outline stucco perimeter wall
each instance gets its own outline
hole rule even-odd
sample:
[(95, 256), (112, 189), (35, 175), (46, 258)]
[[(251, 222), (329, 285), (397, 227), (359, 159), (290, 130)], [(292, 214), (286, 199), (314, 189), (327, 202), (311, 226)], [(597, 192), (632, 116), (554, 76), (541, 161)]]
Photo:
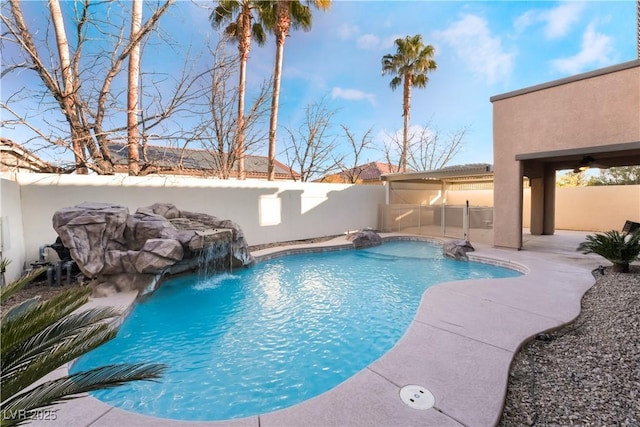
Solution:
[(640, 60), (624, 64), (493, 97), (494, 175), (495, 183), (494, 246), (519, 248), (522, 242), (521, 231), (522, 175), (520, 162), (515, 160), (515, 155), (620, 144), (640, 141)]
[(578, 187), (562, 187), (556, 189), (556, 228), (566, 230), (608, 231), (613, 230), (621, 231), (626, 220), (640, 222), (640, 185), (628, 185), (626, 186), (600, 186)]
[(25, 251), (25, 244), (23, 231), (22, 210), (20, 200), (20, 188), (17, 182), (3, 179), (0, 179), (0, 208), (1, 230), (0, 250), (2, 255), (2, 259), (6, 259), (10, 260), (5, 276), (8, 282), (20, 276), (23, 270), (24, 257)]
[(446, 195), (447, 204), (452, 205), (465, 205), (468, 200), (470, 206), (483, 207), (489, 207), (493, 206), (494, 192), (491, 188), (491, 190), (451, 190), (447, 191), (447, 197)]
[(19, 174), (15, 177), (21, 193), (17, 206), (7, 210), (3, 199), (2, 216), (10, 216), (11, 224), (24, 225), (24, 257), (29, 261), (37, 258), (40, 245), (53, 243), (57, 236), (52, 227), (52, 217), (55, 211), (84, 202), (103, 202), (124, 205), (133, 214), (137, 208), (160, 202), (174, 203), (180, 210), (205, 213), (224, 219), (231, 219), (240, 225), (250, 245), (279, 241), (295, 240), (342, 233), (346, 231), (378, 226), (378, 205), (385, 202), (385, 190), (383, 186), (288, 182), (273, 182), (254, 180), (238, 181), (175, 177), (86, 176), (69, 175)]

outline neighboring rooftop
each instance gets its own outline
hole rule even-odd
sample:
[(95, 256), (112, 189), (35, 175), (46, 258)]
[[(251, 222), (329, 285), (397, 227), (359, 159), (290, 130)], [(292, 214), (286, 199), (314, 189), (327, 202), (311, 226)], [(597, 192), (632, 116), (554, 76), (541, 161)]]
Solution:
[(344, 183), (380, 183), (380, 179), (382, 175), (391, 173), (394, 171), (398, 170), (398, 166), (387, 163), (379, 162), (371, 162), (366, 164), (356, 166), (353, 168), (337, 173), (324, 176), (317, 181), (321, 182)]
[[(214, 177), (220, 176), (220, 170), (221, 158), (212, 150), (197, 149), (147, 145), (144, 149), (147, 162), (160, 172), (172, 173), (182, 175), (190, 175)], [(247, 155), (244, 162), (246, 177), (266, 179), (268, 159), (264, 156)], [(121, 172), (128, 172), (128, 148), (126, 144), (120, 143), (109, 143), (109, 148), (116, 171)], [(299, 174), (287, 166), (275, 160), (275, 173), (276, 179), (299, 179)], [(237, 177), (237, 166), (235, 163), (231, 169), (231, 177)], [(139, 157), (143, 157), (142, 151)]]
[(44, 173), (61, 173), (62, 171), (60, 167), (50, 164), (20, 145), (4, 137), (0, 137), (0, 172), (21, 172)]

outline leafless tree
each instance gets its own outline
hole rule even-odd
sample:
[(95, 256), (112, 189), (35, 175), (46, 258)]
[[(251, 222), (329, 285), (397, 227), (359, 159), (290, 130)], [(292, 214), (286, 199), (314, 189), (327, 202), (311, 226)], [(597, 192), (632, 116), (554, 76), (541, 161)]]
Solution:
[[(351, 155), (345, 157), (338, 163), (338, 167), (345, 179), (350, 183), (356, 184), (359, 181), (361, 176), (367, 169), (361, 165), (363, 151), (372, 145), (371, 133), (373, 128), (369, 128), (358, 141), (348, 126), (343, 124), (341, 125), (351, 149)], [(350, 160), (349, 164), (346, 160)]]
[[(284, 154), (288, 165), (292, 171), (300, 172), (300, 180), (305, 182), (318, 177), (336, 168), (343, 161), (342, 157), (335, 157), (337, 144), (337, 137), (332, 132), (331, 120), (336, 112), (325, 107), (323, 99), (306, 107), (304, 122), (296, 129), (286, 128), (289, 142), (285, 148)], [(292, 174), (291, 179), (296, 179)]]
[[(464, 137), (469, 127), (463, 127), (442, 137), (439, 130), (432, 130), (427, 122), (427, 124), (410, 133), (407, 159), (409, 170), (422, 171), (439, 169), (446, 166), (460, 151), (464, 144)], [(384, 148), (384, 152), (387, 162), (391, 165), (391, 169), (394, 169), (393, 165), (397, 164), (402, 150), (403, 143), (400, 135), (388, 135), (388, 142)], [(400, 172), (399, 166), (392, 172)]]
[[(85, 1), (64, 4), (73, 8), (73, 25), (64, 25), (69, 15), (63, 14), (58, 0), (50, 0), (47, 4), (51, 18), (51, 27), (41, 28), (27, 23), (19, 0), (3, 2), (1, 20), (5, 29), (2, 35), (2, 42), (5, 48), (8, 42), (18, 47), (19, 53), (14, 57), (4, 57), (5, 67), (2, 74), (24, 70), (35, 72), (43, 85), (37, 88), (20, 87), (3, 99), (1, 107), (11, 118), (2, 121), (2, 127), (26, 126), (39, 138), (51, 144), (71, 150), (75, 157), (75, 168), (78, 173), (86, 173), (87, 168), (101, 174), (111, 174), (115, 170), (107, 144), (115, 138), (122, 139), (122, 133), (131, 127), (126, 123), (124, 103), (120, 99), (127, 91), (114, 90), (113, 86), (122, 69), (124, 63), (141, 41), (157, 28), (158, 22), (174, 0), (167, 0), (157, 4), (147, 20), (127, 40), (125, 28), (127, 3)], [(177, 92), (162, 109), (139, 120), (156, 120), (165, 117), (181, 103), (186, 102), (186, 94)], [(24, 113), (14, 106), (26, 100), (38, 105), (37, 111)], [(65, 27), (74, 29), (73, 42), (66, 36)], [(32, 119), (36, 116), (45, 123), (46, 131)]]
[(439, 130), (432, 131), (425, 126), (421, 128), (420, 132), (414, 136), (409, 152), (409, 164), (411, 169), (418, 170), (433, 170), (441, 168), (445, 166), (459, 153), (463, 146), (464, 138), (469, 128), (465, 127), (456, 130), (442, 137)]
[[(139, 104), (139, 89), (140, 67), (140, 43), (138, 42), (132, 49), (129, 57), (128, 72), (127, 121), (129, 164), (129, 175), (136, 175), (140, 174), (139, 141), (138, 114)], [(141, 26), (143, 5), (141, 0), (133, 0), (132, 7), (130, 40), (136, 39)]]

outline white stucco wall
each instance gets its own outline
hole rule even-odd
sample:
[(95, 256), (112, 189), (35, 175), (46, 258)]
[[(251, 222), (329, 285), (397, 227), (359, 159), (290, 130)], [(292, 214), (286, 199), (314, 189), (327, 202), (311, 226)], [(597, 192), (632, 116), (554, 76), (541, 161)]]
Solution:
[(224, 219), (231, 219), (240, 225), (250, 245), (279, 241), (295, 240), (342, 233), (346, 231), (378, 226), (378, 205), (385, 202), (384, 186), (288, 182), (273, 182), (254, 180), (239, 181), (176, 177), (155, 177), (53, 175), (43, 174), (17, 174), (15, 183), (7, 180), (7, 187), (19, 192), (19, 205), (15, 206), (13, 200), (11, 209), (6, 208), (3, 199), (2, 216), (11, 216), (10, 223), (22, 229), (20, 222), (24, 224), (24, 257), (29, 261), (36, 259), (40, 245), (54, 242), (57, 236), (52, 226), (52, 216), (57, 210), (84, 202), (105, 202), (126, 206), (132, 214), (138, 208), (161, 202), (172, 203), (181, 210), (205, 213)]
[(23, 230), (22, 213), (20, 199), (20, 190), (19, 186), (15, 181), (4, 179), (0, 179), (0, 210), (1, 228), (0, 249), (3, 259), (7, 259), (11, 261), (7, 268), (5, 278), (9, 282), (18, 277), (22, 273), (25, 260), (25, 244)]

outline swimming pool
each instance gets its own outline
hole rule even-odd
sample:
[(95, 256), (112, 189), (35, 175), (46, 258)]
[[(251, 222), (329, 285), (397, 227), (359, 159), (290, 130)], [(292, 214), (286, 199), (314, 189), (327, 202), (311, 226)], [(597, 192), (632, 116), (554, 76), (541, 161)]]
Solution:
[(442, 258), (440, 246), (423, 242), (395, 241), (372, 248), (286, 256), (257, 264), (252, 268), (202, 279), (195, 277), (183, 277), (166, 281), (149, 300), (138, 303), (123, 324), (115, 339), (81, 358), (72, 368), (73, 372), (111, 363), (148, 361), (168, 364), (169, 370), (159, 383), (138, 382), (114, 389), (94, 392), (95, 397), (116, 407), (153, 416), (183, 420), (222, 420), (259, 414), (290, 406), (329, 390), (375, 361), (399, 340), (413, 319), (424, 291), (430, 286), (447, 281), (494, 277), (514, 277), (521, 273), (485, 264), (459, 262)]

